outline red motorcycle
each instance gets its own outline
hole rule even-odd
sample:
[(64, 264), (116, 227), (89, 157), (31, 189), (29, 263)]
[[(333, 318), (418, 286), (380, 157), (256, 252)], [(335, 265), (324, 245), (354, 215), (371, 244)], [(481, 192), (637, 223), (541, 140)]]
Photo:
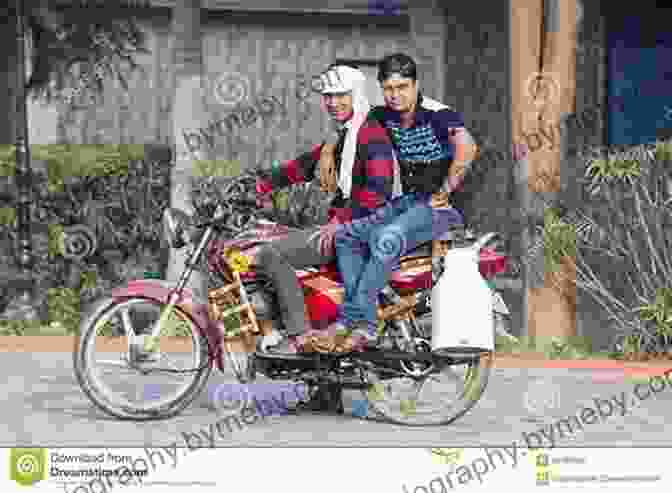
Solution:
[[(289, 233), (293, 230), (260, 217), (253, 192), (256, 176), (252, 172), (234, 178), (221, 191), (223, 199), (209, 219), (198, 222), (175, 208), (164, 211), (164, 233), (172, 248), (193, 247), (178, 283), (148, 279), (131, 281), (94, 305), (82, 319), (80, 341), (74, 356), (75, 373), (81, 388), (97, 407), (120, 419), (145, 420), (173, 417), (186, 408), (202, 390), (215, 364), (222, 373), (229, 365), (239, 383), (251, 382), (260, 374), (272, 380), (304, 382), (311, 390), (327, 384), (362, 390), (373, 411), (390, 421), (407, 425), (448, 424), (464, 414), (479, 400), (486, 387), (492, 364), (493, 348), (475, 347), (469, 352), (432, 351), (431, 290), (441, 276), (445, 252), (457, 244), (472, 243), (479, 256), (479, 272), (486, 280), (506, 270), (506, 257), (484, 247), (493, 235), (466, 240), (463, 227), (457, 226), (442, 240), (425, 244), (404, 256), (385, 289), (380, 293), (379, 318), (383, 345), (375, 350), (341, 353), (308, 352), (289, 355), (268, 354), (258, 342), (282, 328), (273, 286), (256, 271), (250, 261), (256, 249)], [(344, 290), (335, 264), (297, 272), (306, 296), (306, 309), (312, 321), (333, 322)], [(185, 288), (193, 271), (206, 263), (210, 283), (206, 300)], [(140, 397), (142, 385), (152, 385), (154, 399)], [(96, 350), (106, 354), (102, 360), (95, 360)], [(103, 382), (103, 375), (113, 377), (113, 384)], [(500, 300), (493, 309), (506, 312)]]

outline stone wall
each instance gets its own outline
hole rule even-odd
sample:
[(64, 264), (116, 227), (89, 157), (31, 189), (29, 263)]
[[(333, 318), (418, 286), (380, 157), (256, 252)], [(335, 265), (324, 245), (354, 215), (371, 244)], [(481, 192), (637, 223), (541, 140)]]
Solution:
[[(583, 0), (579, 15), (579, 25), (576, 64), (576, 113), (578, 117), (577, 125), (566, 125), (563, 147), (563, 164), (561, 170), (563, 189), (562, 198), (571, 207), (580, 206), (585, 202), (580, 187), (576, 184), (585, 171), (585, 162), (575, 151), (592, 146), (606, 145), (607, 98), (606, 91), (607, 63), (607, 21), (603, 13), (601, 2), (596, 2)], [(606, 348), (611, 341), (613, 330), (604, 311), (584, 292), (578, 289), (576, 314), (577, 320), (577, 335), (590, 338), (595, 349)], [(593, 118), (581, 118), (582, 114), (594, 109), (599, 111), (592, 112)]]
[[(338, 58), (355, 59), (376, 59), (395, 51), (412, 51), (407, 17), (403, 15), (383, 17), (337, 14), (304, 15), (287, 13), (239, 12), (229, 15), (211, 11), (206, 17), (202, 31), (205, 71), (208, 89), (206, 104), (211, 124), (238, 117), (238, 109), (255, 108), (263, 98), (277, 102), (271, 113), (246, 125), (220, 125), (220, 131), (193, 129), (194, 137), (189, 142), (207, 141), (214, 146), (214, 158), (239, 161), (245, 166), (292, 158), (321, 139), (328, 127), (328, 117), (320, 109), (318, 95), (309, 90), (310, 78)], [(104, 92), (92, 101), (84, 95), (76, 99), (72, 107), (32, 105), (33, 122), (52, 121), (49, 112), (58, 111), (57, 140), (75, 143), (148, 143), (172, 144), (173, 95), (172, 42), (169, 10), (155, 9), (138, 19), (147, 34), (150, 53), (137, 56), (140, 69), (128, 75), (129, 91), (125, 91), (115, 82), (106, 80)], [(424, 67), (441, 67), (440, 50), (430, 50), (419, 58)], [(39, 134), (53, 131), (40, 128)]]
[[(606, 144), (605, 133), (607, 114), (606, 106), (607, 98), (606, 92), (607, 58), (606, 20), (601, 11), (600, 2), (588, 2), (583, 0), (584, 5), (578, 11), (579, 25), (576, 64), (576, 109), (577, 123), (564, 125), (562, 178), (564, 198), (571, 205), (579, 205), (583, 200), (575, 181), (583, 174), (583, 164), (576, 151), (588, 147)], [(593, 118), (581, 118), (590, 112)]]
[(445, 78), (447, 30), (444, 10), (440, 5), (440, 0), (431, 0), (424, 2), (410, 3), (408, 10), (410, 22), (410, 38), (409, 55), (413, 57), (418, 67), (418, 75), (422, 91), (430, 97), (440, 100), (445, 93)]
[(466, 125), (475, 137), (480, 147), (481, 156), (474, 164), (475, 173), (468, 178), (464, 188), (470, 192), (463, 198), (469, 222), (478, 230), (501, 230), (510, 215), (510, 210), (513, 205), (512, 184), (512, 166), (509, 155), (510, 139), (509, 109), (508, 2), (487, 2), (477, 1), (454, 4), (446, 11), (446, 38), (445, 103), (453, 106), (464, 113)]
[[(470, 225), (478, 232), (498, 231), (506, 237), (509, 251), (514, 255), (520, 255), (520, 227), (518, 217), (519, 208), (514, 186), (514, 167), (510, 152), (511, 134), (510, 121), (511, 79), (510, 72), (509, 1), (476, 0), (469, 2), (453, 2), (443, 10), (446, 26), (445, 59), (444, 102), (463, 112), (466, 125), (476, 139), (480, 149), (480, 156), (473, 164), (472, 172), (465, 181), (465, 193), (459, 197)], [(514, 281), (501, 283), (502, 294), (512, 313), (512, 331), (518, 335), (522, 326), (522, 294), (520, 282)]]

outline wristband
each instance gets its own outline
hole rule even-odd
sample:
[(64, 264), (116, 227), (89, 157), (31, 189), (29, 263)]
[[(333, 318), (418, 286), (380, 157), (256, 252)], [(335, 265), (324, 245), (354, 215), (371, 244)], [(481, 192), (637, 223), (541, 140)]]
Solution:
[(275, 177), (279, 175), (281, 171), (281, 165), (280, 161), (276, 159), (271, 162), (271, 172), (273, 177)]

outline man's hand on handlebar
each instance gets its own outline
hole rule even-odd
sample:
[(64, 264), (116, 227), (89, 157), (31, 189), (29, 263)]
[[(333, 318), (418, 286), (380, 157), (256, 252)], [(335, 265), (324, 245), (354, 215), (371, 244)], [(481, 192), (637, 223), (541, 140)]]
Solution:
[(270, 182), (262, 178), (258, 177), (256, 183), (255, 189), (257, 197), (256, 199), (257, 207), (264, 208), (272, 207), (272, 198), (271, 200), (272, 185)]
[(264, 179), (260, 177), (257, 178), (256, 187), (256, 193), (260, 195), (264, 195), (269, 194), (272, 192), (272, 185), (269, 181)]

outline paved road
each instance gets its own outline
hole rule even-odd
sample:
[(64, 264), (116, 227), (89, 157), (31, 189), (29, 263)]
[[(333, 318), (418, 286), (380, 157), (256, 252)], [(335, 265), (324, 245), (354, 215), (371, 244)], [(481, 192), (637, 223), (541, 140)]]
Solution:
[[(230, 434), (227, 440), (217, 437), (216, 446), (450, 446), (511, 446), (513, 440), (524, 446), (523, 434), (554, 426), (561, 419), (574, 415), (585, 405), (595, 408), (593, 398), (620, 399), (623, 391), (632, 400), (633, 383), (594, 383), (594, 375), (584, 370), (520, 369), (495, 369), (484, 398), (474, 409), (452, 425), (441, 427), (411, 428), (352, 417), (352, 400), (358, 398), (359, 392), (348, 392), (345, 400), (346, 416), (311, 414), (274, 416)], [(5, 378), (0, 390), (4, 396), (3, 417), (0, 427), (0, 446), (22, 446), (71, 447), (94, 446), (127, 447), (184, 445), (180, 432), (196, 433), (216, 423), (218, 418), (204, 393), (182, 415), (166, 421), (143, 423), (121, 422), (107, 416), (95, 409), (78, 387), (73, 374), (71, 353), (2, 353), (0, 367)], [(556, 446), (659, 446), (672, 444), (672, 427), (664, 426), (672, 423), (672, 388), (667, 388), (635, 409), (628, 409), (626, 416), (588, 424), (557, 439)], [(233, 382), (233, 378), (213, 372), (211, 383)]]

